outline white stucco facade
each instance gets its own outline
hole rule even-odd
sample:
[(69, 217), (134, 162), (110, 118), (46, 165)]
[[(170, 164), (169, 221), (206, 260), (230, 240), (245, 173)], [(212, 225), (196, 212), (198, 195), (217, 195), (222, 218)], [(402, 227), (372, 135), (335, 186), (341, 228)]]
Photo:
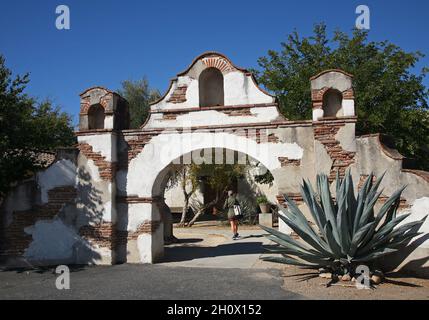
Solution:
[[(312, 220), (299, 193), (303, 177), (315, 183), (316, 174), (323, 173), (331, 177), (350, 168), (357, 190), (359, 181), (372, 172), (378, 177), (386, 171), (383, 196), (389, 196), (403, 184), (408, 184), (401, 203), (411, 211), (408, 221), (419, 220), (429, 212), (429, 174), (421, 171), (404, 169), (402, 156), (384, 146), (379, 136), (355, 137), (356, 114), (351, 76), (340, 70), (329, 70), (311, 78), (313, 119), (290, 121), (280, 114), (276, 99), (259, 87), (250, 72), (234, 65), (222, 54), (208, 52), (196, 58), (188, 68), (175, 77), (165, 95), (151, 106), (149, 117), (140, 129), (129, 129), (127, 103), (119, 95), (100, 87), (93, 87), (81, 94), (80, 126), (77, 133), (78, 149), (55, 161), (52, 165), (16, 187), (3, 202), (5, 239), (0, 251), (28, 261), (46, 263), (50, 262), (111, 264), (116, 263), (154, 263), (163, 256), (165, 231), (169, 229), (168, 207), (164, 200), (165, 185), (172, 166), (178, 160), (224, 162), (213, 150), (235, 151), (261, 163), (274, 176), (274, 188), (260, 189), (274, 203), (285, 193), (295, 198), (305, 215)], [(341, 104), (337, 113), (329, 117), (324, 115), (329, 99), (324, 100), (324, 94), (332, 89), (338, 91)], [(90, 124), (96, 123), (89, 112), (94, 105), (103, 107), (105, 117), (99, 128), (92, 128)], [(418, 246), (419, 256), (429, 255), (427, 241)], [(287, 234), (292, 231), (280, 220), (279, 229)], [(200, 77), (207, 70), (212, 71), (212, 78)], [(202, 94), (207, 100), (201, 103), (201, 81), (205, 82)], [(420, 231), (429, 233), (427, 220)], [(207, 105), (207, 101), (217, 101), (212, 105)]]

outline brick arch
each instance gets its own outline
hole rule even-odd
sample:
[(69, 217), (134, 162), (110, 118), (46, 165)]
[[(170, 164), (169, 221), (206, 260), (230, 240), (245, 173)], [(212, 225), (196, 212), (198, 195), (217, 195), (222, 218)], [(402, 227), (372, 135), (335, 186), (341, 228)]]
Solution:
[(323, 99), (326, 93), (330, 90), (336, 90), (341, 93), (342, 97), (343, 100), (352, 99), (354, 99), (354, 92), (353, 88), (350, 88), (346, 90), (342, 91), (341, 91), (334, 87), (323, 87), (322, 89), (314, 90), (312, 90), (311, 95), (312, 100), (313, 104), (313, 109), (318, 108), (322, 108)]
[(95, 105), (99, 105), (102, 106), (105, 111), (105, 113), (108, 107), (108, 103), (113, 99), (113, 95), (110, 93), (106, 93), (105, 95), (101, 97), (99, 101), (97, 103), (93, 103), (91, 104), (90, 100), (90, 96), (87, 96), (81, 99), (81, 101), (80, 114), (85, 115), (87, 115), (90, 108)]
[(228, 60), (220, 56), (210, 56), (208, 57), (202, 58), (202, 63), (208, 68), (215, 68), (219, 70), (224, 74), (229, 73), (227, 72), (235, 71), (236, 69)]

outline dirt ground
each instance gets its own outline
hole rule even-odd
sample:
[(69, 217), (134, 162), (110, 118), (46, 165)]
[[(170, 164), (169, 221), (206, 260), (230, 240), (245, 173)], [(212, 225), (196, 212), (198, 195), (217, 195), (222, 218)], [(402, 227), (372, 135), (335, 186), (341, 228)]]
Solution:
[[(326, 286), (329, 280), (318, 277), (315, 271), (307, 270), (293, 266), (287, 266), (279, 264), (267, 262), (257, 259), (258, 261), (252, 265), (252, 268), (259, 269), (269, 268), (282, 270), (283, 282), (283, 289), (300, 294), (310, 299), (371, 300), (429, 300), (429, 279), (421, 279), (411, 276), (403, 274), (395, 273), (388, 274), (385, 282), (372, 289), (357, 289), (353, 282), (340, 282), (328, 288)], [(192, 234), (186, 234), (191, 231), (198, 232), (206, 229), (206, 234), (199, 235), (203, 241), (192, 245), (200, 246), (204, 245), (209, 246), (219, 246), (225, 242), (217, 232), (228, 231), (228, 226), (216, 222), (206, 223), (201, 222), (191, 228), (179, 230), (180, 237), (192, 237)], [(240, 226), (240, 230), (250, 232), (260, 230), (259, 226)]]
[[(303, 295), (310, 299), (343, 300), (429, 300), (429, 279), (420, 279), (405, 275), (397, 274), (390, 274), (386, 276), (386, 281), (372, 289), (357, 289), (352, 282), (340, 282), (328, 288), (325, 286), (330, 280), (318, 277), (312, 270), (305, 270), (298, 267), (290, 266), (283, 267), (283, 275), (284, 281), (283, 288)], [(302, 279), (308, 276), (317, 276), (310, 279)]]

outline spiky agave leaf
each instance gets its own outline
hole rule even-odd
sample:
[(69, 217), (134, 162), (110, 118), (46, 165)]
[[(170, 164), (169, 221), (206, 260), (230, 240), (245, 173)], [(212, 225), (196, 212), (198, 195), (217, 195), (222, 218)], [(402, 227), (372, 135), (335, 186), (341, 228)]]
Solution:
[(270, 234), (268, 238), (280, 246), (275, 252), (282, 253), (284, 257), (268, 257), (263, 260), (272, 261), (308, 267), (328, 267), (334, 270), (350, 270), (354, 263), (361, 263), (370, 262), (395, 252), (410, 240), (420, 234), (418, 231), (426, 218), (399, 226), (410, 214), (396, 216), (401, 194), (404, 188), (399, 189), (384, 203), (376, 216), (374, 212), (374, 207), (381, 194), (378, 190), (384, 174), (373, 183), (373, 173), (368, 176), (355, 198), (350, 170), (347, 170), (345, 177), (341, 179), (337, 173), (336, 180), (336, 203), (334, 202), (330, 192), (328, 177), (322, 174), (317, 176), (317, 185), (318, 195), (314, 191), (309, 181), (303, 180), (301, 191), (305, 203), (308, 207), (319, 232), (315, 231), (296, 204), (285, 195), (286, 207), (283, 215), (278, 216), (304, 241), (298, 241), (289, 236), (271, 228), (261, 227)]

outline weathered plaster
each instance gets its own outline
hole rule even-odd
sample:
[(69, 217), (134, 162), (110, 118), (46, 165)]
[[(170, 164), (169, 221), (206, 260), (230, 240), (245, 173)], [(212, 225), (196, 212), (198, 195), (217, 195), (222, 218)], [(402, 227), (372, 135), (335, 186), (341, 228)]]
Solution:
[(37, 182), (39, 187), (41, 191), (41, 197), (42, 203), (48, 203), (48, 191), (56, 187), (63, 186), (74, 186), (76, 183), (76, 167), (74, 163), (69, 160), (62, 159), (56, 162), (49, 167), (45, 170), (37, 173)]
[(334, 71), (326, 73), (315, 79), (311, 83), (311, 89), (314, 90), (321, 89), (325, 87), (336, 89), (342, 92), (352, 87), (351, 78), (345, 74)]
[(354, 133), (355, 131), (355, 124), (353, 123), (347, 123), (339, 129), (335, 137), (335, 139), (339, 141), (341, 146), (344, 150), (352, 152), (356, 152), (356, 141)]
[(42, 260), (56, 260), (71, 259), (73, 255), (73, 248), (77, 241), (81, 241), (81, 239), (74, 229), (66, 225), (59, 219), (57, 219), (50, 221), (42, 220), (37, 222), (34, 226), (25, 229), (25, 232), (33, 236), (33, 241), (25, 252), (24, 257), (29, 259)]
[(94, 152), (97, 152), (104, 156), (106, 161), (111, 162), (117, 162), (116, 137), (114, 134), (108, 133), (101, 133), (97, 135), (92, 135), (78, 136), (78, 143), (86, 143), (92, 146)]
[(277, 109), (274, 105), (273, 107), (262, 107), (250, 108), (251, 115), (246, 115), (230, 116), (221, 111), (213, 110), (194, 111), (184, 114), (179, 114), (174, 121), (167, 120), (163, 119), (163, 115), (160, 113), (156, 114), (152, 114), (145, 128), (167, 128), (171, 127), (178, 128), (192, 126), (210, 126), (222, 124), (223, 125), (230, 125), (239, 123), (243, 124), (258, 123), (267, 123), (276, 120), (279, 116)]

